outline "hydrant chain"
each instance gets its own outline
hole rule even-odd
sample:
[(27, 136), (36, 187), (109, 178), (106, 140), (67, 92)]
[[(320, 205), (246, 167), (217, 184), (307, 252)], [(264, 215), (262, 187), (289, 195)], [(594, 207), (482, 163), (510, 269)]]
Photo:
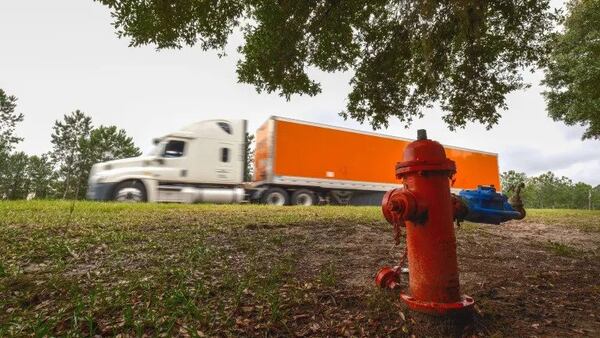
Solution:
[(395, 245), (399, 245), (401, 241), (402, 231), (402, 227), (405, 227), (405, 224), (403, 220), (401, 221), (403, 222), (395, 222), (393, 226), (394, 226), (394, 237)]

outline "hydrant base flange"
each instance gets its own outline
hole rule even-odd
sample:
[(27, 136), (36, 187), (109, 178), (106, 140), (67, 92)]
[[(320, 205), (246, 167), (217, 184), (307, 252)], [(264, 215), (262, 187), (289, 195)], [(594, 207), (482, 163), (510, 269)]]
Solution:
[(427, 301), (421, 301), (414, 298), (407, 294), (401, 293), (400, 297), (408, 306), (412, 310), (424, 313), (441, 316), (465, 311), (470, 311), (473, 307), (475, 302), (473, 298), (465, 295), (461, 296), (461, 301), (452, 303), (439, 303)]

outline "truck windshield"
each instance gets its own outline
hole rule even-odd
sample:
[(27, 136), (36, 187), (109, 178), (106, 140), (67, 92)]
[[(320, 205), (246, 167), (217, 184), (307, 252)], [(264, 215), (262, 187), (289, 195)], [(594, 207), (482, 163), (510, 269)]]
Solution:
[(185, 143), (184, 141), (176, 140), (169, 140), (166, 144), (164, 150), (163, 156), (166, 157), (182, 157), (184, 154)]

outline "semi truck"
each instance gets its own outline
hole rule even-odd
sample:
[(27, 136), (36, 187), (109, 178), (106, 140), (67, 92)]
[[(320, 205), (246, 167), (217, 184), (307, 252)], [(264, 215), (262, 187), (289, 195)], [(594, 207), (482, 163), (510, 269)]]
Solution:
[[(405, 147), (414, 140), (273, 116), (268, 119), (256, 132), (252, 181), (245, 182), (247, 167), (247, 122), (243, 120), (208, 120), (195, 123), (154, 140), (155, 147), (149, 154), (138, 157), (97, 163), (91, 169), (87, 194), (88, 199), (134, 202), (229, 203), (253, 202), (274, 205), (315, 205), (319, 204), (366, 205), (380, 205), (383, 193), (402, 184), (395, 178), (395, 164), (402, 159)], [(452, 192), (476, 188), (481, 185), (500, 187), (497, 154), (488, 152), (444, 145), (447, 156), (456, 162), (457, 172), (452, 182)]]

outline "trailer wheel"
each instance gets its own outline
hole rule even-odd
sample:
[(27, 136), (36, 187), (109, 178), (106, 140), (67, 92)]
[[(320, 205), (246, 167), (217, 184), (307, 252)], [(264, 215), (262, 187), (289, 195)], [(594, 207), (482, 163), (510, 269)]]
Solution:
[(263, 192), (261, 199), (261, 203), (269, 205), (276, 205), (281, 206), (289, 204), (289, 197), (288, 193), (284, 190), (280, 188), (270, 188)]
[(147, 201), (147, 197), (146, 190), (142, 182), (129, 180), (119, 183), (115, 188), (113, 192), (113, 200), (119, 202), (130, 202), (134, 203), (145, 202)]
[(306, 206), (310, 206), (318, 204), (318, 202), (317, 197), (315, 193), (309, 190), (305, 189), (299, 189), (301, 190), (296, 190), (292, 195), (291, 200), (291, 204), (294, 205)]

